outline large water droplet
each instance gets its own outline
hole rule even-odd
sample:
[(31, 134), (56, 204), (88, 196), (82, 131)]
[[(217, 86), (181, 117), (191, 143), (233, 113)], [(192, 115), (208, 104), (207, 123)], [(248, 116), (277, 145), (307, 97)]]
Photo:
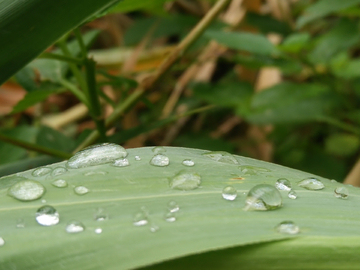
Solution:
[(167, 156), (160, 154), (155, 155), (150, 161), (150, 164), (154, 166), (165, 167), (163, 166), (168, 166), (170, 161), (169, 162), (169, 158)]
[(48, 174), (53, 170), (49, 167), (41, 167), (36, 169), (32, 172), (32, 176), (37, 177), (43, 176)]
[(53, 170), (51, 174), (53, 177), (57, 177), (58, 176), (66, 173), (67, 171), (68, 170), (64, 167), (58, 167), (54, 169)]
[(180, 209), (179, 204), (178, 206), (177, 202), (173, 201), (170, 201), (168, 204), (168, 210), (173, 213), (179, 211)]
[(152, 152), (156, 154), (158, 154), (165, 153), (166, 151), (166, 149), (162, 146), (157, 146), (153, 148), (152, 147)]
[(246, 176), (258, 175), (260, 173), (270, 172), (270, 170), (266, 168), (253, 166), (243, 165), (245, 166), (239, 166), (239, 168), (243, 175)]
[(122, 159), (116, 159), (112, 165), (118, 167), (125, 167), (130, 165), (128, 159), (124, 158)]
[(79, 195), (83, 195), (88, 193), (89, 191), (89, 189), (84, 186), (78, 186), (74, 188), (75, 193)]
[(175, 213), (169, 212), (165, 214), (165, 220), (168, 222), (174, 222), (176, 221), (176, 217)]
[(77, 221), (73, 221), (69, 223), (66, 227), (66, 232), (71, 233), (79, 233), (84, 231), (85, 229), (85, 227), (81, 222)]
[(189, 159), (186, 159), (182, 161), (182, 164), (186, 166), (191, 167), (195, 165), (195, 162), (193, 160)]
[(133, 158), (137, 161), (140, 161), (141, 159), (141, 157), (137, 155)]
[(59, 188), (64, 188), (68, 186), (68, 185), (67, 181), (66, 181), (62, 179), (59, 179), (54, 181), (53, 180), (52, 185)]
[(195, 189), (199, 187), (201, 183), (201, 177), (200, 175), (196, 173), (186, 172), (180, 172), (172, 178), (170, 180), (170, 188), (174, 189), (183, 190), (191, 190)]
[(0, 238), (0, 246), (4, 246), (5, 242), (3, 238), (1, 236)]
[(55, 208), (51, 206), (47, 205), (40, 207), (37, 211), (35, 216), (38, 223), (39, 224), (45, 226), (51, 226), (55, 225), (59, 223), (59, 214)]
[(278, 179), (275, 183), (275, 187), (279, 190), (282, 191), (290, 191), (291, 189), (291, 183), (288, 179), (282, 178)]
[(282, 222), (275, 227), (275, 230), (280, 233), (285, 234), (292, 234), (290, 235), (298, 234), (300, 231), (300, 229), (294, 222), (290, 221), (285, 221), (283, 222)]
[(10, 187), (7, 194), (19, 200), (24, 201), (30, 201), (38, 199), (45, 193), (45, 187), (41, 184), (39, 182), (31, 180), (24, 180), (17, 183)]
[(128, 154), (126, 150), (121, 146), (116, 144), (108, 143), (100, 144), (89, 147), (83, 150), (78, 152), (72, 157), (68, 161), (66, 165), (70, 168), (75, 168), (73, 169), (79, 168), (93, 166), (112, 162), (117, 159), (125, 158)]
[(224, 188), (222, 192), (222, 196), (225, 200), (234, 201), (237, 196), (237, 190), (232, 186), (228, 186), (224, 187)]
[(257, 185), (251, 189), (248, 193), (246, 200), (246, 205), (244, 209), (245, 211), (250, 210), (273, 210), (281, 207), (282, 205), (282, 198), (280, 193), (274, 186), (266, 184), (259, 184), (261, 185)]
[(320, 190), (324, 188), (325, 187), (323, 183), (319, 180), (316, 178), (310, 177), (312, 178), (307, 178), (299, 182), (298, 185), (299, 186), (309, 190)]
[(237, 160), (234, 156), (229, 153), (222, 151), (213, 151), (211, 152), (203, 153), (202, 155), (210, 158), (211, 159), (216, 161), (219, 162), (231, 164), (239, 164)]
[(147, 214), (142, 211), (137, 213), (136, 213), (133, 220), (133, 225), (138, 226), (143, 226), (147, 224), (148, 224), (148, 219)]
[(337, 187), (334, 191), (334, 196), (337, 198), (344, 199), (348, 199), (349, 195), (349, 192), (347, 188), (345, 187)]
[(298, 195), (297, 194), (294, 190), (290, 190), (292, 191), (289, 191), (288, 196), (288, 198), (293, 199), (297, 199)]

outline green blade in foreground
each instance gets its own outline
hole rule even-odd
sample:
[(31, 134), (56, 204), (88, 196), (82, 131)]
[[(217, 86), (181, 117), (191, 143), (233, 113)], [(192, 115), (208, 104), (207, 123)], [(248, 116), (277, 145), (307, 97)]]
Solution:
[[(64, 174), (54, 177), (50, 174), (35, 178), (30, 170), (17, 175), (41, 182), (46, 188), (47, 192), (42, 198), (31, 202), (22, 202), (6, 195), (9, 186), (17, 181), (15, 176), (0, 178), (0, 212), (1, 228), (0, 235), (6, 242), (1, 248), (0, 269), (44, 269), (131, 269), (149, 265), (176, 258), (198, 253), (238, 246), (244, 247), (230, 248), (228, 253), (233, 255), (232, 263), (226, 263), (227, 257), (218, 255), (227, 251), (216, 251), (214, 256), (200, 255), (188, 257), (203, 262), (207, 261), (208, 266), (223, 265), (222, 269), (233, 269), (242, 265), (257, 267), (271, 263), (271, 269), (290, 269), (281, 267), (284, 256), (291, 262), (286, 250), (291, 249), (296, 258), (297, 247), (313, 261), (313, 269), (326, 269), (321, 267), (324, 256), (334, 254), (320, 247), (329, 242), (338, 253), (344, 264), (355, 263), (352, 256), (360, 247), (358, 229), (360, 225), (360, 217), (356, 215), (360, 201), (360, 192), (358, 188), (348, 187), (350, 194), (349, 199), (343, 200), (334, 197), (333, 192), (340, 184), (321, 178), (326, 187), (319, 191), (310, 191), (297, 186), (297, 182), (312, 175), (306, 173), (269, 163), (243, 157), (235, 156), (239, 165), (218, 162), (200, 154), (207, 152), (203, 150), (169, 147), (165, 154), (170, 158), (170, 165), (166, 167), (156, 167), (148, 164), (153, 155), (152, 148), (128, 149), (130, 166), (126, 167), (114, 167), (108, 164), (78, 169), (70, 169)], [(246, 192), (257, 184), (274, 184), (277, 179), (284, 177), (291, 181), (293, 188), (299, 194), (296, 200), (287, 199), (287, 193), (283, 193), (283, 208), (271, 211), (243, 211)], [(188, 191), (174, 190), (169, 187), (169, 179), (182, 170), (186, 170), (198, 173), (203, 178), (199, 188)], [(45, 203), (57, 208), (60, 215), (60, 223), (50, 227), (43, 227), (35, 222), (35, 211)], [(271, 242), (287, 238), (290, 236), (277, 233), (274, 228), (277, 224), (286, 220), (294, 221), (302, 229), (296, 238), (289, 240)], [(164, 218), (169, 201), (176, 201), (181, 209), (176, 214), (177, 221), (168, 223)], [(145, 207), (149, 213), (149, 224), (142, 226), (133, 226), (134, 215), (140, 211), (141, 207)], [(65, 226), (73, 220), (81, 221), (86, 227), (85, 231), (77, 234), (70, 234), (65, 231)], [(221, 193), (226, 184), (238, 188), (238, 197), (233, 201), (227, 201), (222, 198)], [(97, 208), (102, 208), (109, 216), (109, 220), (99, 221), (93, 220)], [(81, 196), (74, 193), (74, 186), (85, 185), (91, 192)], [(50, 184), (56, 179), (65, 179), (70, 186), (64, 188), (56, 188)], [(192, 159), (196, 165), (190, 168), (181, 164), (184, 159)], [(247, 172), (238, 168), (245, 165), (258, 167)], [(25, 223), (25, 228), (15, 228), (19, 218)], [(53, 168), (66, 165), (62, 162), (50, 166)], [(151, 232), (150, 228), (155, 225), (160, 228), (155, 232)], [(272, 243), (250, 246), (246, 245), (262, 242)], [(102, 234), (95, 234), (96, 228), (102, 228)], [(184, 258), (181, 262), (185, 265), (188, 259)], [(135, 160), (136, 155), (141, 157), (140, 161)], [(341, 245), (346, 240), (349, 245)], [(256, 252), (263, 249), (267, 252)], [(347, 253), (347, 247), (352, 249)], [(216, 260), (213, 265), (210, 260)]]

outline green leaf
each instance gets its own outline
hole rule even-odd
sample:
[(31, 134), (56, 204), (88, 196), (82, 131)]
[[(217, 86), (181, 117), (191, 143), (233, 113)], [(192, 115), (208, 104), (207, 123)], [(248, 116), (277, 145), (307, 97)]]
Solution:
[(360, 3), (360, 0), (347, 0), (343, 1), (335, 0), (319, 0), (305, 10), (303, 15), (298, 19), (297, 23), (296, 23), (298, 28), (302, 27), (308, 23), (312, 21), (331, 14), (335, 12), (339, 12), (348, 8), (356, 5)]
[[(291, 269), (328, 269), (329, 261), (323, 259), (336, 253), (336, 266), (342, 266), (346, 269), (358, 259), (360, 218), (356, 215), (360, 201), (360, 189), (349, 186), (350, 196), (348, 200), (334, 198), (333, 190), (341, 184), (318, 177), (325, 184), (325, 189), (318, 191), (306, 190), (297, 185), (298, 181), (313, 175), (274, 164), (238, 156), (233, 156), (240, 164), (221, 163), (201, 154), (208, 151), (185, 148), (167, 147), (165, 154), (171, 159), (168, 167), (156, 167), (148, 164), (154, 153), (151, 148), (128, 149), (130, 166), (124, 167), (114, 167), (108, 164), (69, 170), (57, 178), (50, 174), (38, 177), (32, 175), (32, 170), (0, 179), (0, 219), (2, 223), (1, 237), (6, 241), (1, 248), (0, 269), (54, 269), (132, 269), (190, 255), (189, 259), (199, 260), (196, 266), (203, 265), (208, 268), (237, 269), (244, 267), (254, 269), (288, 269), (292, 262), (299, 262), (299, 265), (292, 265)], [(294, 201), (287, 197), (287, 192), (282, 192), (283, 208), (271, 211), (243, 211), (246, 192), (257, 184), (274, 184), (277, 178), (288, 178), (299, 197)], [(27, 202), (19, 201), (7, 195), (8, 187), (19, 181), (23, 177), (40, 182), (46, 189), (45, 195), (37, 200)], [(187, 191), (171, 189), (168, 180), (183, 170), (193, 171), (201, 175), (201, 188)], [(60, 223), (54, 226), (42, 227), (35, 220), (35, 214), (44, 199), (60, 213)], [(285, 220), (294, 221), (300, 228), (300, 233), (295, 237), (278, 233), (273, 227)], [(180, 208), (176, 214), (176, 221), (167, 223), (164, 219), (170, 201), (176, 201)], [(223, 188), (229, 184), (238, 189), (238, 197), (233, 201), (225, 201), (221, 195)], [(65, 232), (66, 225), (73, 220), (84, 223), (85, 231), (75, 234)], [(143, 208), (150, 223), (143, 226), (133, 226), (133, 216)], [(60, 177), (68, 182), (67, 188), (56, 188), (50, 183)], [(80, 185), (87, 187), (91, 191), (83, 196), (75, 194), (73, 188)], [(99, 208), (110, 218), (99, 222), (93, 218)], [(186, 167), (181, 163), (185, 159), (192, 159), (196, 164), (192, 167)], [(23, 219), (25, 228), (16, 228), (16, 221)], [(48, 166), (54, 168), (65, 165), (65, 161)], [(102, 234), (95, 234), (95, 228), (102, 228)], [(239, 169), (239, 165), (247, 166), (248, 172)], [(149, 231), (152, 225), (160, 228), (154, 232)], [(311, 268), (298, 268), (300, 264)], [(140, 161), (135, 160), (136, 155), (141, 157)], [(287, 241), (273, 241), (292, 238)], [(290, 250), (291, 256), (284, 255)]]
[(245, 24), (249, 24), (250, 26), (258, 28), (261, 32), (265, 34), (274, 33), (278, 33), (284, 36), (288, 35), (291, 31), (291, 29), (287, 23), (280, 21), (276, 20), (274, 17), (266, 15), (262, 15), (248, 11), (247, 12), (245, 19)]
[(337, 55), (331, 59), (330, 66), (332, 72), (335, 76), (346, 79), (350, 79), (358, 77), (360, 77), (360, 59), (350, 59), (349, 55), (344, 52), (342, 52)]
[(53, 149), (60, 150), (67, 152), (71, 152), (75, 147), (75, 142), (60, 132), (46, 126), (42, 126), (39, 128), (39, 132), (37, 137), (36, 142), (38, 145)]
[(242, 32), (232, 32), (216, 31), (206, 31), (205, 36), (214, 40), (232, 49), (240, 50), (253, 53), (263, 55), (269, 55), (274, 54), (277, 50), (275, 46), (264, 36), (259, 34), (255, 34)]
[(153, 0), (149, 1), (139, 0), (125, 0), (124, 2), (120, 2), (119, 4), (112, 8), (111, 7), (111, 12), (120, 12), (124, 13), (126, 12), (130, 12), (142, 9), (147, 9), (155, 7), (160, 6), (166, 2), (170, 1), (172, 0)]
[(280, 49), (284, 51), (293, 53), (297, 53), (303, 49), (307, 44), (310, 39), (310, 35), (307, 33), (295, 33), (290, 35), (289, 35), (279, 47), (280, 47)]
[(354, 135), (346, 134), (332, 134), (326, 139), (325, 143), (326, 151), (331, 154), (338, 156), (348, 156), (353, 154), (357, 151), (358, 151), (360, 145), (360, 141), (358, 137)]

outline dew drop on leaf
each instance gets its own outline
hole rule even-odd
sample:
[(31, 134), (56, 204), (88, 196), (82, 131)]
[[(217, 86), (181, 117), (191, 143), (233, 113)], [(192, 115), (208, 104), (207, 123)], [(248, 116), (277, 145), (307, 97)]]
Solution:
[(324, 185), (319, 179), (312, 177), (311, 178), (307, 178), (299, 182), (298, 185), (299, 186), (309, 190), (319, 190), (324, 189), (325, 186)]
[(66, 164), (66, 166), (73, 169), (92, 166), (103, 164), (110, 163), (117, 159), (125, 158), (128, 154), (126, 150), (121, 146), (116, 144), (110, 143), (100, 144), (94, 145), (77, 152), (74, 156), (70, 158)]
[(240, 170), (242, 174), (242, 175), (247, 176), (257, 175), (261, 173), (270, 172), (270, 170), (266, 168), (253, 166), (243, 165), (245, 166), (240, 166), (238, 167)]
[(168, 204), (168, 210), (173, 213), (176, 212), (177, 212), (181, 209), (180, 208), (176, 201), (170, 201)]
[(74, 188), (74, 192), (78, 195), (84, 195), (88, 193), (89, 191), (89, 189), (87, 187), (83, 186), (78, 186)]
[(297, 199), (298, 195), (297, 194), (294, 190), (290, 190), (292, 191), (289, 191), (288, 196), (288, 198), (293, 199)]
[(56, 167), (58, 168), (54, 168), (51, 173), (51, 174), (52, 177), (56, 177), (60, 175), (65, 174), (67, 171), (68, 170), (64, 167)]
[(175, 213), (169, 212), (168, 211), (165, 215), (165, 220), (168, 222), (174, 222), (176, 221), (176, 217)]
[(59, 179), (54, 181), (53, 180), (52, 185), (59, 188), (64, 188), (68, 186), (68, 185), (67, 181), (66, 181), (62, 179)]
[(226, 200), (231, 201), (235, 200), (237, 196), (237, 192), (236, 188), (235, 188), (232, 186), (228, 186), (224, 187), (224, 188), (222, 192), (222, 197)]
[(39, 224), (45, 226), (52, 226), (58, 224), (60, 219), (59, 218), (59, 214), (55, 208), (49, 205), (45, 205), (45, 206), (40, 207), (37, 211), (35, 215), (36, 220), (38, 223)]
[(22, 218), (18, 218), (20, 219), (17, 219), (16, 226), (16, 228), (25, 228), (25, 223), (23, 219)]
[(201, 183), (201, 177), (199, 174), (190, 172), (179, 172), (179, 173), (174, 176), (174, 177), (170, 179), (170, 188), (174, 189), (183, 190), (191, 190), (195, 189), (199, 187)]
[(85, 227), (81, 222), (77, 221), (73, 221), (69, 223), (66, 227), (66, 232), (71, 233), (79, 233), (84, 231), (85, 229)]
[(0, 239), (0, 247), (3, 246), (4, 246), (5, 242), (3, 238), (1, 236)]
[(45, 187), (40, 183), (36, 181), (30, 180), (24, 180), (17, 183), (10, 187), (7, 194), (19, 200), (24, 201), (30, 201), (38, 199), (45, 193)]
[(137, 155), (133, 158), (137, 161), (140, 161), (141, 159), (141, 157)]
[(349, 195), (349, 192), (347, 188), (345, 187), (337, 187), (334, 191), (334, 195), (336, 198), (343, 199), (348, 199)]
[(108, 217), (107, 213), (104, 212), (104, 209), (100, 208), (96, 209), (94, 216), (94, 220), (99, 221), (104, 221), (108, 219)]
[(215, 161), (224, 163), (233, 164), (239, 164), (237, 160), (234, 156), (227, 152), (221, 151), (214, 151), (210, 152), (204, 153), (202, 155), (207, 157)]
[(154, 156), (150, 161), (150, 163), (151, 165), (161, 167), (168, 166), (170, 162), (168, 157), (162, 154), (158, 154)]
[(50, 173), (51, 171), (52, 173), (52, 169), (49, 167), (41, 167), (36, 169), (32, 172), (32, 176), (37, 177), (45, 176), (46, 175)]
[(122, 159), (116, 159), (112, 165), (116, 167), (125, 167), (130, 165), (128, 159), (124, 158)]
[(260, 211), (272, 210), (280, 208), (282, 205), (282, 198), (280, 193), (274, 186), (266, 184), (261, 184), (254, 186), (248, 193), (246, 199), (246, 205), (244, 209), (245, 211), (250, 210), (262, 210)]
[(186, 159), (182, 161), (182, 164), (185, 166), (191, 167), (195, 165), (195, 162), (193, 160), (189, 159)]
[(102, 228), (97, 228), (93, 231), (97, 234), (101, 234), (102, 232)]
[(150, 227), (150, 231), (154, 233), (158, 231), (159, 230), (159, 226), (157, 224), (153, 223), (152, 223)]
[(284, 221), (280, 223), (279, 223), (275, 228), (276, 231), (282, 234), (288, 234), (292, 235), (297, 234), (300, 232), (300, 228), (294, 222), (290, 221)]
[(84, 173), (85, 176), (89, 176), (102, 175), (106, 175), (107, 173), (108, 172), (100, 171), (92, 171)]
[(290, 191), (292, 187), (291, 184), (291, 183), (288, 179), (284, 178), (282, 178), (278, 179), (275, 183), (275, 186), (278, 190), (283, 191)]
[(142, 211), (137, 213), (136, 213), (133, 220), (133, 225), (138, 226), (143, 226), (147, 224), (148, 224), (148, 219), (147, 214)]
[(152, 147), (152, 152), (155, 154), (159, 154), (167, 152), (166, 151), (166, 149), (162, 146), (157, 146), (153, 148)]

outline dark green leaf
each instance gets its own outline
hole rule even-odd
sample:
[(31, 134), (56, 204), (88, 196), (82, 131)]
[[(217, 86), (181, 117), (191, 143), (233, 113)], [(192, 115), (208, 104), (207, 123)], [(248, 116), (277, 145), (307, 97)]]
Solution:
[(310, 35), (307, 33), (294, 33), (287, 37), (281, 45), (282, 46), (279, 46), (281, 50), (288, 52), (295, 53), (297, 53), (303, 49), (307, 45), (310, 38)]
[(353, 154), (358, 151), (360, 144), (360, 140), (358, 136), (347, 134), (340, 133), (336, 134), (333, 134), (328, 137), (327, 138), (325, 143), (326, 151), (330, 154), (332, 154), (338, 156), (348, 156)]
[(118, 5), (111, 9), (111, 12), (129, 12), (138, 10), (151, 8), (160, 6), (166, 2), (172, 0), (153, 0), (149, 1), (143, 0), (125, 0), (124, 2), (120, 2)]
[(338, 77), (340, 77), (346, 79), (351, 79), (353, 78), (360, 77), (360, 59), (350, 59), (350, 57), (345, 53), (341, 53), (332, 59), (330, 65), (332, 73)]
[(259, 29), (262, 33), (266, 34), (271, 33), (278, 33), (284, 36), (288, 35), (291, 31), (291, 29), (287, 23), (276, 20), (274, 17), (266, 15), (261, 15), (256, 13), (248, 12), (247, 12), (245, 20), (245, 23), (255, 27)]
[(45, 147), (63, 151), (67, 152), (71, 152), (74, 148), (75, 146), (75, 142), (58, 131), (46, 126), (41, 126), (38, 133), (36, 141), (37, 144)]

